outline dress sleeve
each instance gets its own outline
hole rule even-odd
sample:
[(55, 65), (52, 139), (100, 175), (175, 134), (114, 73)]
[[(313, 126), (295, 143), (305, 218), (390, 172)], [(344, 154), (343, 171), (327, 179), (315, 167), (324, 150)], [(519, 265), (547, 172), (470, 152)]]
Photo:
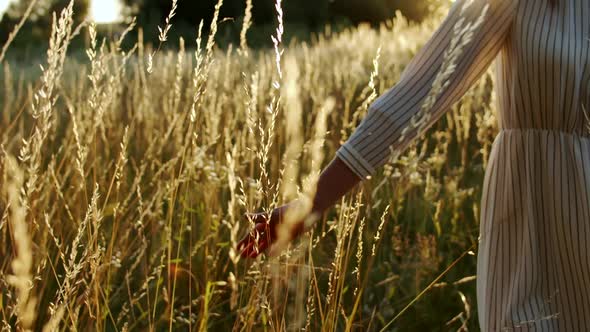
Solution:
[[(418, 135), (418, 130), (414, 129), (407, 131), (400, 140), (404, 128), (408, 127), (413, 116), (419, 112), (443, 63), (444, 54), (452, 40), (456, 23), (463, 18), (465, 23), (476, 22), (488, 4), (484, 20), (474, 32), (470, 43), (464, 46), (463, 50), (456, 60), (456, 66), (447, 80), (448, 84), (438, 96), (429, 112), (430, 116), (424, 125), (426, 129), (433, 125), (484, 73), (500, 51), (506, 40), (515, 15), (517, 0), (456, 0), (445, 20), (425, 45), (408, 64), (397, 84), (376, 99), (369, 107), (367, 114), (349, 138), (336, 152), (337, 156), (363, 180), (369, 178), (378, 168), (386, 163), (393, 150), (401, 154)], [(463, 8), (468, 1), (473, 1), (464, 11)]]

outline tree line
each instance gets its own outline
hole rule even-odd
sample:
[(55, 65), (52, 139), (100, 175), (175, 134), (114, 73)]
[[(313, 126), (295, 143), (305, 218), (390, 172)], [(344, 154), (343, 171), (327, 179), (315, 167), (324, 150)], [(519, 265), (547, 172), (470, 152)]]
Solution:
[[(395, 11), (399, 10), (411, 20), (419, 21), (428, 14), (440, 0), (288, 0), (282, 0), (285, 25), (297, 28), (289, 29), (304, 34), (320, 31), (326, 24), (352, 25), (362, 22), (377, 23), (394, 16)], [(47, 40), (50, 32), (51, 13), (62, 9), (69, 4), (69, 0), (39, 0), (33, 13), (22, 30), (14, 47), (27, 47), (28, 43)], [(193, 35), (199, 23), (203, 21), (205, 27), (209, 26), (217, 0), (178, 0), (178, 8), (173, 20), (177, 36), (189, 31)], [(172, 7), (172, 0), (121, 0), (123, 5), (123, 17), (137, 17), (138, 25), (146, 30), (153, 29), (163, 21)], [(230, 40), (236, 39), (245, 12), (246, 0), (224, 0), (220, 15), (224, 22), (221, 26), (221, 35)], [(271, 28), (276, 22), (275, 0), (252, 0), (253, 6), (252, 12), (253, 28), (265, 32), (264, 27)], [(6, 41), (9, 33), (22, 15), (31, 0), (19, 0), (11, 3), (0, 23), (0, 44)], [(75, 21), (81, 22), (88, 16), (90, 0), (74, 0)], [(149, 41), (157, 38), (157, 34), (146, 35)], [(176, 37), (173, 32), (172, 37)]]

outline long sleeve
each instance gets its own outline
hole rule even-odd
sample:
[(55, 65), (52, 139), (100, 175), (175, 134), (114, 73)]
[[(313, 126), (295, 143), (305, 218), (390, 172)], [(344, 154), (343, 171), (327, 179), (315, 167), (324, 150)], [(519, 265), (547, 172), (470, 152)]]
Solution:
[[(448, 79), (448, 85), (437, 98), (430, 112), (430, 117), (425, 125), (427, 129), (446, 112), (482, 76), (504, 45), (515, 15), (517, 0), (457, 0), (441, 25), (426, 44), (410, 62), (402, 74), (398, 83), (374, 101), (370, 106), (367, 114), (349, 138), (336, 152), (337, 156), (362, 179), (366, 179), (380, 167), (386, 163), (392, 151), (402, 153), (417, 136), (419, 132), (414, 129), (404, 134), (401, 140), (402, 131), (410, 125), (411, 118), (419, 112), (442, 65), (445, 51), (453, 39), (455, 23), (462, 18), (467, 22), (475, 22), (480, 16), (486, 5), (489, 5), (485, 19), (474, 33), (473, 37), (456, 60), (456, 67)], [(474, 1), (464, 12), (461, 11), (466, 1)]]

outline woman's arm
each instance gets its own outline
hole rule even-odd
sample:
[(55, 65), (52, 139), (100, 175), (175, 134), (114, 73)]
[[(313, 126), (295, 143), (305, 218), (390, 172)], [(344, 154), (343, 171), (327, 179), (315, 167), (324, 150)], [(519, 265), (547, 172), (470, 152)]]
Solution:
[(320, 176), (318, 181), (316, 193), (313, 203), (312, 213), (316, 212), (321, 214), (333, 205), (343, 196), (358, 184), (361, 180), (340, 158), (335, 157), (325, 169)]

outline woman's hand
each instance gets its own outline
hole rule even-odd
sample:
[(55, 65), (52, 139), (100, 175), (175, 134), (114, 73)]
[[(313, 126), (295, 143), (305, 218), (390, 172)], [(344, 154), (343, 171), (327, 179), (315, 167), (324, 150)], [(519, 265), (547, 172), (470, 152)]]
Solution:
[[(319, 217), (319, 216), (356, 185), (362, 181), (344, 162), (337, 157), (335, 157), (321, 174), (318, 180), (317, 187), (310, 214), (301, 217), (288, 225), (287, 234), (287, 240), (292, 240), (304, 232), (305, 228), (306, 218), (310, 227)], [(251, 232), (244, 237), (238, 244), (237, 249), (241, 252), (241, 256), (254, 258), (264, 251), (277, 241), (277, 228), (284, 220), (284, 216), (289, 206), (298, 209), (294, 212), (299, 212), (303, 214), (302, 206), (294, 207), (298, 204), (297, 200), (289, 204), (274, 209), (270, 214), (262, 213), (247, 214), (246, 217), (253, 221), (255, 225)]]
[[(254, 227), (238, 244), (237, 249), (241, 252), (241, 256), (245, 258), (247, 257), (254, 258), (270, 247), (277, 241), (278, 235), (277, 228), (283, 223), (285, 214), (290, 205), (283, 205), (272, 210), (269, 216), (267, 212), (255, 213), (247, 213), (244, 217), (254, 222)], [(288, 231), (289, 241), (294, 239), (303, 233), (304, 229), (304, 220), (295, 220)]]

